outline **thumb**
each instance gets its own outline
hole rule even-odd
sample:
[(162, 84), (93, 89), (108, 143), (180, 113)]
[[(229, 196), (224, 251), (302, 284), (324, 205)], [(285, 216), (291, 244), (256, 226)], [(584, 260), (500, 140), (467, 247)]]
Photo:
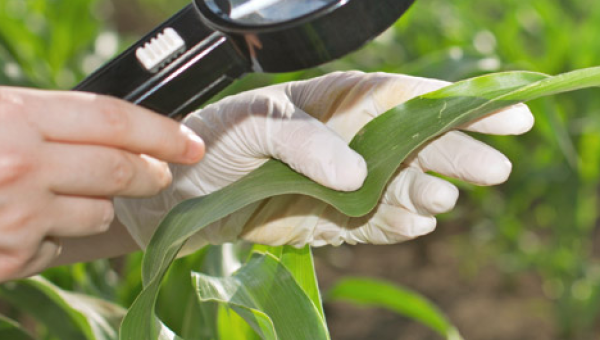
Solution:
[(348, 191), (356, 190), (362, 186), (367, 174), (367, 167), (363, 157), (351, 149), (341, 137), (322, 123), (299, 108), (294, 106), (293, 114), (280, 117), (267, 119), (267, 129), (264, 142), (269, 155), (286, 163), (293, 169), (319, 183), (335, 190)]

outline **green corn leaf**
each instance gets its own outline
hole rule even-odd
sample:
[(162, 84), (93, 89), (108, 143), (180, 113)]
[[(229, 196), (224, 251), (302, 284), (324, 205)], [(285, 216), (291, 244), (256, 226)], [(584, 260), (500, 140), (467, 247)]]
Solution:
[(291, 273), (305, 293), (306, 293), (317, 308), (322, 319), (325, 321), (325, 315), (323, 309), (322, 302), (314, 265), (311, 248), (308, 245), (301, 249), (299, 249), (289, 246), (285, 246), (281, 258), (281, 262)]
[(249, 204), (272, 196), (288, 194), (305, 194), (327, 202), (349, 216), (363, 216), (375, 207), (387, 182), (406, 157), (429, 140), (463, 124), (507, 106), (545, 96), (600, 85), (600, 68), (590, 68), (576, 71), (553, 77), (538, 73), (524, 72), (511, 72), (488, 75), (463, 81), (434, 92), (413, 99), (376, 118), (364, 127), (349, 145), (365, 158), (369, 173), (362, 188), (353, 192), (338, 192), (324, 187), (295, 172), (282, 163), (272, 160), (239, 181), (213, 194), (185, 201), (176, 206), (163, 220), (149, 244), (143, 263), (142, 276), (144, 288), (125, 317), (121, 331), (122, 340), (158, 339), (160, 332), (168, 332), (166, 326), (156, 319), (154, 311), (156, 298), (164, 275), (187, 239), (205, 226)]
[(412, 291), (384, 281), (364, 278), (344, 278), (328, 291), (326, 295), (326, 301), (341, 301), (350, 302), (361, 305), (385, 308), (399, 314), (413, 319), (429, 327), (445, 337), (449, 340), (458, 340), (462, 339), (456, 329), (439, 309), (429, 301), (417, 293)]
[(254, 254), (246, 264), (231, 277), (213, 277), (198, 273), (193, 273), (193, 279), (200, 301), (215, 301), (226, 304), (244, 318), (261, 337), (267, 340), (284, 339), (288, 340), (319, 339), (327, 340), (329, 338), (325, 323), (318, 310), (287, 268), (272, 254)]
[(21, 340), (32, 340), (34, 339), (28, 332), (21, 328), (21, 326), (15, 321), (0, 315), (0, 339)]
[(225, 304), (220, 304), (218, 310), (218, 319), (217, 328), (218, 336), (216, 339), (218, 339), (261, 340), (260, 336), (253, 330), (249, 324), (232, 309)]
[[(322, 320), (322, 327), (326, 329), (325, 317), (323, 311), (321, 298), (317, 283), (311, 249), (307, 246), (300, 249), (289, 246), (282, 246), (274, 247), (255, 244), (251, 249), (249, 259), (251, 259), (254, 253), (270, 254), (279, 260), (295, 280), (298, 286), (294, 285), (295, 292), (292, 290), (289, 294), (301, 295), (305, 295), (311, 300), (313, 305), (317, 309), (312, 308), (308, 311), (312, 314), (318, 313), (318, 317)], [(217, 324), (218, 334), (218, 339), (229, 339), (252, 340), (260, 339), (260, 336), (250, 327), (248, 323), (231, 308), (227, 307), (227, 301), (220, 300), (221, 304), (218, 310), (218, 320)], [(271, 286), (277, 278), (263, 277), (263, 286)], [(207, 274), (211, 276), (227, 276), (227, 272), (220, 275)], [(208, 303), (204, 301), (200, 306), (204, 306)], [(254, 317), (248, 322), (254, 322)]]
[(76, 340), (113, 340), (118, 338), (118, 326), (125, 311), (120, 307), (99, 299), (62, 290), (40, 276), (35, 278), (6, 283), (0, 287), (0, 296), (19, 309), (31, 315), (47, 327), (50, 333), (61, 339)]
[(262, 253), (269, 253), (277, 257), (290, 272), (304, 292), (306, 293), (317, 308), (322, 319), (325, 320), (321, 297), (314, 266), (311, 248), (307, 245), (300, 250), (291, 246), (283, 246), (275, 247), (260, 245), (256, 244), (253, 248), (254, 251)]

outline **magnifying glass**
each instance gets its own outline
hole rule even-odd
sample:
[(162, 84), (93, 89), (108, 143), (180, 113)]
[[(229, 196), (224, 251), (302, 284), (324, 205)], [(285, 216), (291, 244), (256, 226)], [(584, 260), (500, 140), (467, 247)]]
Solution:
[(289, 72), (313, 67), (341, 57), (357, 49), (392, 25), (410, 6), (415, 0), (195, 0), (114, 59), (93, 73), (74, 89), (115, 96), (172, 117), (182, 116), (198, 107), (235, 80), (250, 72)]

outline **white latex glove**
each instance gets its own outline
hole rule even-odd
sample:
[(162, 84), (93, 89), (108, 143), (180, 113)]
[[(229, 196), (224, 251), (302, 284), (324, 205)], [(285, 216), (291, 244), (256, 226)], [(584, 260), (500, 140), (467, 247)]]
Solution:
[[(116, 214), (143, 248), (162, 218), (175, 204), (185, 199), (209, 194), (224, 187), (256, 169), (272, 157), (282, 160), (297, 171), (326, 186), (339, 190), (349, 191), (358, 189), (366, 177), (366, 166), (363, 158), (346, 145), (356, 133), (374, 117), (411, 98), (447, 86), (444, 81), (381, 73), (344, 72), (331, 74), (312, 80), (282, 84), (247, 92), (226, 98), (188, 116), (184, 123), (201, 136), (206, 144), (207, 151), (203, 160), (195, 166), (171, 165), (175, 184), (158, 196), (148, 199), (116, 199)], [(458, 189), (448, 182), (424, 173), (430, 171), (481, 185), (495, 185), (505, 181), (511, 170), (511, 162), (500, 152), (460, 132), (454, 131), (445, 134), (423, 148), (405, 163), (390, 183), (380, 203), (373, 213), (361, 218), (350, 218), (314, 198), (298, 195), (281, 196), (255, 203), (209, 226), (194, 236), (186, 245), (194, 249), (207, 243), (218, 244), (241, 238), (252, 242), (273, 245), (291, 244), (296, 246), (350, 243), (391, 244), (414, 238), (432, 232), (437, 224), (434, 215), (452, 210), (458, 197)], [(504, 135), (524, 133), (532, 127), (533, 117), (526, 105), (517, 105), (465, 126), (465, 130)]]

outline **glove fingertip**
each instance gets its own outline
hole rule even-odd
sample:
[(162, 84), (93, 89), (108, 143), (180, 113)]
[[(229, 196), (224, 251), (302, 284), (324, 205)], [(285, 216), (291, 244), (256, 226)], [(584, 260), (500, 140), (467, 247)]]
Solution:
[(521, 135), (531, 130), (535, 122), (535, 118), (527, 105), (520, 103), (498, 111), (490, 115), (468, 124), (464, 128), (465, 130), (475, 132), (497, 135)]
[(427, 235), (433, 232), (437, 226), (437, 219), (433, 216), (426, 216), (415, 214), (409, 212), (405, 218), (404, 222), (407, 225), (397, 225), (396, 236), (392, 233), (388, 235), (388, 239), (383, 244), (387, 244), (398, 243), (399, 241), (403, 241), (415, 239), (419, 237)]
[(437, 223), (437, 218), (430, 216), (423, 216), (420, 218), (415, 220), (411, 233), (407, 236), (412, 239), (426, 235), (430, 234), (436, 229)]
[(429, 197), (429, 202), (427, 209), (428, 213), (435, 215), (448, 212), (452, 210), (455, 206), (459, 196), (458, 188), (450, 183), (443, 180), (439, 180), (438, 184)]
[(512, 171), (512, 164), (505, 155), (500, 155), (503, 159), (498, 159), (493, 162), (490, 162), (488, 166), (480, 169), (479, 176), (482, 181), (476, 184), (487, 186), (497, 185), (503, 183), (507, 181)]
[(508, 119), (505, 121), (507, 134), (520, 135), (525, 133), (531, 130), (533, 126), (535, 121), (534, 117), (532, 113), (527, 105), (521, 103), (513, 106), (508, 109), (511, 113), (511, 119)]
[(334, 169), (329, 173), (332, 174), (328, 180), (328, 185), (333, 189), (343, 191), (354, 191), (359, 189), (363, 184), (367, 175), (367, 164), (363, 157), (354, 151), (355, 150), (348, 149), (349, 154), (345, 157), (341, 157), (339, 161), (333, 164)]

